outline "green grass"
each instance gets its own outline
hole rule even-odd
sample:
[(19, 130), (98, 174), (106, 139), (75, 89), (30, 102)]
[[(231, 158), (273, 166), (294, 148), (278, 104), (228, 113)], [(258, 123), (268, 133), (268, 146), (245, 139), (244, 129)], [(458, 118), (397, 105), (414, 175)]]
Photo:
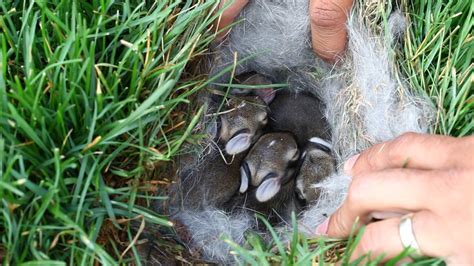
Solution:
[[(299, 233), (295, 215), (293, 213), (292, 220), (292, 232), (287, 233), (286, 238), (289, 243), (282, 241), (282, 236), (277, 234), (272, 226), (262, 217), (256, 217), (263, 222), (272, 236), (272, 240), (268, 243), (264, 242), (257, 234), (248, 234), (246, 238), (247, 243), (246, 247), (242, 247), (228, 240), (226, 240), (233, 248), (233, 254), (238, 256), (239, 261), (245, 265), (321, 265), (334, 264), (338, 262), (342, 265), (352, 266), (361, 265), (369, 265), (374, 266), (383, 264), (388, 266), (399, 265), (402, 260), (412, 255), (413, 250), (406, 249), (397, 256), (388, 260), (384, 260), (383, 254), (373, 259), (369, 253), (351, 261), (349, 261), (366, 228), (362, 227), (356, 232), (357, 222), (354, 224), (351, 235), (347, 240), (331, 239), (324, 237), (309, 239), (303, 234)], [(418, 265), (445, 265), (443, 260), (435, 258), (419, 258), (415, 261), (409, 264), (413, 266)]]
[(183, 80), (182, 75), (189, 62), (205, 50), (213, 38), (210, 26), (216, 15), (212, 12), (216, 1), (157, 1), (152, 4), (147, 1), (114, 1), (110, 0), (78, 1), (53, 0), (47, 1), (7, 1), (0, 3), (0, 219), (0, 242), (5, 251), (0, 255), (7, 264), (41, 261), (48, 264), (91, 264), (95, 261), (105, 264), (113, 264), (120, 261), (122, 248), (104, 248), (105, 244), (115, 242), (112, 236), (100, 236), (101, 229), (108, 221), (118, 230), (129, 230), (117, 220), (137, 217), (162, 226), (171, 226), (167, 218), (135, 205), (138, 199), (150, 200), (154, 198), (142, 192), (144, 168), (154, 161), (170, 161), (190, 132), (192, 123), (171, 131), (175, 122), (170, 115), (179, 105), (187, 104), (190, 94), (206, 85), (202, 80)]
[(401, 66), (409, 80), (410, 85), (416, 90), (425, 92), (430, 96), (438, 110), (434, 132), (445, 135), (462, 136), (474, 134), (474, 65), (473, 61), (474, 55), (473, 27), (474, 21), (474, 1), (441, 1), (420, 0), (405, 2), (411, 24), (408, 30), (403, 51)]
[[(77, 1), (55, 0), (19, 1), (6, 0), (0, 3), (0, 260), (7, 264), (90, 264), (97, 262), (104, 264), (130, 263), (138, 252), (133, 244), (126, 255), (122, 254), (134, 237), (127, 223), (128, 219), (145, 220), (147, 225), (171, 226), (167, 218), (142, 207), (157, 197), (146, 193), (148, 176), (146, 170), (153, 162), (171, 162), (189, 136), (196, 120), (193, 112), (185, 113), (193, 93), (206, 86), (207, 81), (187, 75), (186, 69), (195, 58), (204, 52), (214, 37), (210, 26), (217, 15), (212, 12), (217, 0), (196, 1), (186, 0), (149, 1), (127, 0), (117, 1), (107, 0)], [(435, 132), (457, 136), (474, 134), (473, 51), (472, 30), (474, 3), (470, 1), (438, 1), (418, 0), (405, 2), (411, 23), (399, 58), (401, 68), (413, 88), (430, 96), (439, 110)], [(261, 264), (272, 262), (291, 264), (310, 264), (316, 256), (322, 264), (326, 250), (337, 242), (309, 239), (297, 233), (290, 236), (290, 245), (286, 247), (276, 235), (271, 243), (264, 244), (256, 235), (248, 235), (248, 244), (244, 247), (234, 246), (235, 253), (246, 263)], [(361, 232), (345, 242), (349, 248), (341, 256), (347, 259)], [(440, 260), (423, 260), (421, 264), (437, 264)], [(108, 232), (123, 232), (120, 240)], [(184, 117), (174, 116), (177, 112), (183, 113)]]

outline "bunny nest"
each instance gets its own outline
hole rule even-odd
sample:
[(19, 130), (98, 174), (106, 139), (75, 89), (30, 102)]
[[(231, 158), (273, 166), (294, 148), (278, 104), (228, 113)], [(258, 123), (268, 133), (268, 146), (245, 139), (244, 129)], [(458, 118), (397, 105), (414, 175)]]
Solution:
[[(256, 72), (270, 78), (275, 83), (288, 84), (288, 89), (296, 93), (303, 91), (321, 100), (323, 113), (331, 132), (332, 155), (336, 163), (335, 172), (311, 187), (320, 192), (319, 200), (311, 204), (297, 215), (299, 231), (310, 237), (314, 236), (314, 228), (321, 223), (340, 206), (346, 196), (351, 179), (342, 173), (342, 166), (345, 160), (374, 144), (389, 140), (408, 132), (428, 132), (434, 121), (435, 110), (428, 98), (411, 90), (399, 74), (394, 57), (394, 49), (402, 39), (407, 23), (405, 16), (398, 10), (392, 12), (388, 21), (388, 27), (380, 27), (370, 23), (374, 18), (374, 5), (353, 6), (347, 25), (348, 35), (347, 53), (336, 66), (328, 65), (314, 55), (311, 46), (307, 0), (270, 1), (264, 0), (249, 1), (240, 16), (241, 22), (234, 26), (224, 42), (212, 47), (213, 54), (208, 69), (210, 78), (217, 84), (228, 84), (232, 77), (249, 72)], [(202, 203), (203, 209), (181, 208), (172, 212), (172, 218), (184, 226), (188, 235), (187, 244), (200, 251), (204, 258), (221, 263), (233, 263), (235, 258), (230, 253), (231, 247), (222, 237), (241, 245), (245, 243), (245, 231), (260, 231), (258, 221), (251, 212), (231, 212)], [(214, 152), (218, 152), (211, 137), (198, 146), (188, 147), (196, 153), (188, 165), (197, 165)], [(208, 107), (196, 129), (207, 135), (212, 124), (208, 114), (215, 112)], [(292, 228), (284, 223), (275, 224), (283, 239)], [(211, 95), (204, 92), (200, 97), (199, 105), (211, 106)], [(214, 85), (213, 90), (219, 90), (219, 85)]]

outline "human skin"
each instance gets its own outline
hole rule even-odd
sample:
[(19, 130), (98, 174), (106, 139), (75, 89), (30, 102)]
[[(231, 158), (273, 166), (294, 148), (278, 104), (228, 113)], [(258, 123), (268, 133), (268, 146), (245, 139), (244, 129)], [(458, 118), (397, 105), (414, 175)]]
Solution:
[[(403, 248), (398, 231), (402, 213), (413, 213), (413, 231), (423, 255), (444, 258), (449, 265), (473, 265), (474, 243), (473, 221), (474, 213), (473, 181), (474, 177), (474, 136), (459, 138), (445, 136), (407, 133), (391, 141), (375, 145), (350, 159), (345, 164), (345, 171), (352, 179), (347, 198), (341, 207), (324, 223), (317, 228), (317, 232), (336, 238), (346, 238), (350, 233), (353, 225), (358, 217), (361, 224), (367, 224), (361, 240), (354, 252), (352, 260), (370, 252), (372, 258), (385, 253), (386, 259), (393, 258), (402, 252)], [(374, 212), (381, 214), (386, 213), (386, 219), (376, 221), (370, 220)]]
[[(344, 51), (347, 43), (347, 34), (345, 24), (347, 19), (347, 15), (352, 5), (352, 0), (310, 0), (309, 7), (309, 13), (311, 20), (311, 32), (312, 44), (314, 52), (323, 59), (331, 63), (335, 62)], [(217, 24), (217, 29), (220, 30), (232, 23), (249, 0), (234, 0), (232, 4), (225, 10)], [(233, 0), (222, 0), (220, 4), (221, 7)], [(222, 39), (228, 32), (222, 32), (217, 39)]]
[[(217, 31), (219, 31), (231, 24), (239, 14), (241, 10), (245, 7), (249, 0), (221, 0), (219, 4), (219, 8), (223, 8), (227, 3), (231, 2), (230, 6), (229, 6), (223, 11), (221, 16), (219, 20), (217, 22)], [(228, 32), (229, 31), (224, 31), (218, 35), (217, 39), (219, 40), (225, 37), (225, 36)]]
[(346, 20), (352, 5), (352, 0), (310, 0), (310, 4), (309, 9), (311, 21), (311, 26), (312, 46), (315, 53), (323, 59), (329, 62), (335, 62), (342, 55), (345, 49), (347, 41)]

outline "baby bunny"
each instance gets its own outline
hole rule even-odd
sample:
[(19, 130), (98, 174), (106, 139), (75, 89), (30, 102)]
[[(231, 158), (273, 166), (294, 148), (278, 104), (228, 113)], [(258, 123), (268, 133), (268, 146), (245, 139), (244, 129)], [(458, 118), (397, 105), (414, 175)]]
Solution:
[(268, 201), (278, 193), (282, 185), (287, 183), (293, 176), (295, 171), (293, 165), (299, 160), (299, 152), (296, 141), (290, 133), (269, 133), (262, 136), (251, 149), (242, 163), (241, 169), (241, 180), (240, 193), (247, 191), (249, 181), (253, 187), (258, 187), (255, 192), (256, 199), (261, 202)]
[(179, 173), (180, 178), (179, 193), (177, 193), (184, 208), (190, 208), (195, 209), (207, 206), (221, 207), (226, 202), (230, 200), (234, 194), (238, 192), (241, 185), (240, 178), (240, 172), (239, 168), (244, 155), (240, 154), (233, 156), (222, 156), (219, 151), (214, 150), (206, 156), (192, 168), (190, 168), (186, 171)]
[(306, 92), (293, 92), (289, 90), (280, 90), (271, 104), (269, 105), (270, 109), (270, 115), (269, 126), (272, 131), (288, 131), (293, 133), (299, 146), (302, 147), (307, 143), (310, 138), (317, 137), (327, 140), (331, 139), (329, 126), (322, 112), (322, 102), (317, 98)]
[(217, 140), (224, 144), (226, 153), (230, 155), (234, 155), (246, 151), (260, 136), (262, 132), (262, 128), (268, 123), (267, 114), (267, 105), (257, 96), (245, 96), (239, 98), (235, 97), (226, 100), (225, 109), (218, 118), (217, 123), (213, 124), (214, 128), (210, 130)]
[(335, 159), (330, 155), (331, 145), (318, 138), (311, 138), (306, 147), (301, 159), (302, 162), (296, 178), (296, 191), (299, 198), (307, 203), (311, 203), (317, 201), (319, 197), (319, 190), (313, 186), (335, 172)]

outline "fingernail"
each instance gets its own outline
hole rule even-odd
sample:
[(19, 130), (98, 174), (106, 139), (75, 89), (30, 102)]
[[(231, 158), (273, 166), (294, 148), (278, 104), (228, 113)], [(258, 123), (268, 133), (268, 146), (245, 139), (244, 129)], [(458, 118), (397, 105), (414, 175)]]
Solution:
[(316, 234), (319, 235), (327, 235), (328, 227), (329, 223), (329, 219), (328, 217), (325, 221), (316, 227)]
[(351, 157), (345, 162), (344, 167), (344, 173), (347, 175), (351, 175), (351, 171), (354, 165), (358, 158), (359, 158), (360, 154), (357, 154)]

